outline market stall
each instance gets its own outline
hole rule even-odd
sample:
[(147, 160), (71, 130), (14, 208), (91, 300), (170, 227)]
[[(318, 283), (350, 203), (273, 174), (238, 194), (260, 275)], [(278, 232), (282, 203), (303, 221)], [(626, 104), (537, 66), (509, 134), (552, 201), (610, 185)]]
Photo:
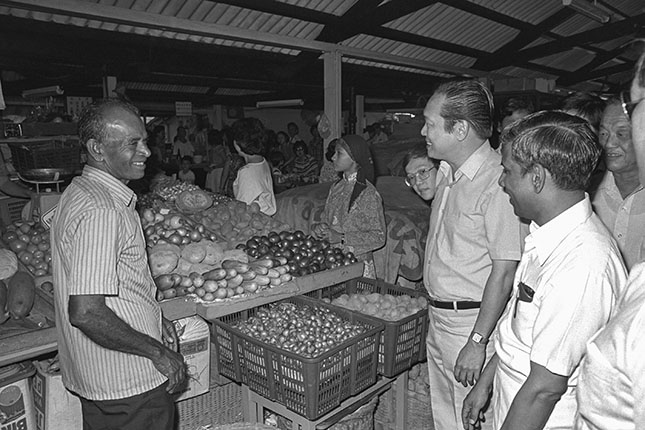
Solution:
[[(310, 428), (322, 425), (343, 429), (343, 419), (372, 420), (378, 396), (394, 385), (406, 387), (409, 368), (424, 357), (423, 341), (427, 324), (426, 303), (422, 293), (379, 281), (360, 278), (363, 268), (352, 255), (308, 235), (297, 221), (294, 226), (262, 214), (256, 208), (169, 178), (157, 184), (150, 195), (141, 196), (139, 208), (151, 270), (158, 289), (157, 298), (165, 316), (181, 326), (191, 328), (206, 320), (211, 328), (210, 347), (204, 350), (191, 347), (190, 360), (201, 354), (210, 364), (200, 368), (190, 393), (181, 395), (177, 404), (181, 429), (195, 429), (198, 424), (244, 419), (256, 422), (266, 422), (265, 409), (277, 412), (281, 420)], [(18, 313), (6, 309), (7, 321), (0, 325), (0, 366), (39, 358), (56, 351), (52, 280), (49, 262), (49, 232), (42, 222), (17, 220), (2, 231), (2, 245), (17, 270), (8, 277), (8, 284), (18, 275), (32, 294), (26, 307)], [(326, 334), (326, 324), (309, 328), (292, 343), (253, 337), (253, 332), (239, 333), (242, 322), (268, 311), (278, 320), (291, 321), (297, 320), (306, 325), (318, 318), (330, 318), (329, 325), (335, 327), (355, 322), (341, 331)], [(206, 410), (218, 409), (223, 395), (240, 400), (236, 406), (241, 416), (215, 417)], [(319, 380), (301, 385), (285, 380), (292, 371), (301, 372), (301, 378)], [(401, 388), (391, 402), (405, 405), (408, 391)], [(259, 367), (255, 363), (269, 351), (278, 355)], [(184, 331), (185, 342), (201, 341), (195, 331)], [(396, 419), (396, 428), (405, 428), (406, 417), (404, 413)], [(336, 361), (342, 366), (332, 372), (327, 366)], [(288, 362), (300, 362), (304, 367), (297, 371)], [(413, 225), (402, 215), (397, 215), (404, 225)], [(230, 380), (240, 383), (242, 388), (233, 389)], [(295, 403), (288, 401), (294, 396), (301, 398)], [(397, 228), (396, 233), (401, 238), (403, 229)], [(305, 306), (299, 311), (293, 309), (295, 305)], [(189, 368), (201, 366), (190, 361)]]

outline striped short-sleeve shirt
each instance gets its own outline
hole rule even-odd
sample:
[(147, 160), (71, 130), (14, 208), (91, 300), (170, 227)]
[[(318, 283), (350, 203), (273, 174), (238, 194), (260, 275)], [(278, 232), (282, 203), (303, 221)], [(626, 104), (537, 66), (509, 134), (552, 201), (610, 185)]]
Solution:
[(62, 195), (54, 219), (51, 234), (52, 254), (55, 288), (56, 322), (63, 381), (68, 389), (90, 400), (109, 400), (130, 397), (150, 390), (162, 384), (166, 379), (147, 358), (107, 349), (98, 345), (70, 324), (68, 310), (69, 296), (74, 295), (103, 295), (109, 308), (120, 318), (134, 329), (161, 341), (161, 310), (155, 299), (155, 287), (146, 258), (144, 238), (140, 221), (135, 209), (136, 196), (125, 184), (101, 170), (86, 166), (81, 176), (74, 179)]

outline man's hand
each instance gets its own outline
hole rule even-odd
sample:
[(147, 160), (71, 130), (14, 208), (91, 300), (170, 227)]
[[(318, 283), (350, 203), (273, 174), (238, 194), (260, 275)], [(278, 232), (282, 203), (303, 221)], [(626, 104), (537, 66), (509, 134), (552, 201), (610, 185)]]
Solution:
[(459, 353), (455, 364), (454, 373), (455, 379), (465, 387), (469, 385), (473, 386), (478, 380), (485, 361), (486, 351), (485, 345), (476, 344), (469, 340)]
[(484, 421), (484, 408), (490, 399), (491, 387), (484, 383), (476, 383), (464, 400), (462, 406), (462, 422), (464, 430), (475, 430), (481, 428), (481, 422)]
[(162, 318), (162, 338), (164, 346), (176, 352), (178, 351), (179, 339), (180, 334), (177, 334), (174, 324), (170, 321), (165, 318)]
[(179, 391), (184, 388), (187, 376), (187, 368), (183, 357), (180, 353), (176, 352), (164, 346), (161, 356), (152, 360), (155, 367), (158, 371), (167, 377), (169, 383), (166, 389), (167, 392), (172, 393), (176, 391)]

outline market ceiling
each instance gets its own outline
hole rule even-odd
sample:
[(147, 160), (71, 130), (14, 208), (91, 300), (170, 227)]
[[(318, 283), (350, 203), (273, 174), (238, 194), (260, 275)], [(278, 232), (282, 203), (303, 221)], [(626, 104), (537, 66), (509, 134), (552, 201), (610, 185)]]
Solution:
[(440, 80), (457, 76), (487, 77), (497, 83), (500, 79), (526, 78), (554, 80), (558, 88), (613, 93), (628, 81), (637, 53), (629, 42), (645, 35), (645, 2), (641, 0), (572, 0), (592, 5), (610, 21), (603, 24), (564, 5), (562, 0), (235, 0), (0, 0), (0, 70), (5, 96), (19, 96), (24, 90), (59, 84), (67, 95), (101, 97), (103, 76), (114, 76), (125, 86), (128, 97), (137, 102), (163, 103), (177, 100), (192, 101), (197, 107), (215, 104), (255, 106), (255, 101), (302, 98), (308, 106), (321, 107), (323, 96), (323, 63), (320, 53), (336, 49), (343, 55), (342, 84), (346, 100), (351, 92), (364, 95), (367, 105), (386, 107), (417, 107)]

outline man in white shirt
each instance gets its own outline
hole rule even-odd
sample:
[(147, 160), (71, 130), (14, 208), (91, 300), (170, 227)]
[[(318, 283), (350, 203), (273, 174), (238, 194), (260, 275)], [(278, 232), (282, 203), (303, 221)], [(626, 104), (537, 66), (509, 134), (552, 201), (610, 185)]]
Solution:
[[(643, 332), (645, 321), (645, 262), (640, 262), (631, 270), (628, 282), (615, 314), (607, 325), (587, 344), (587, 353), (580, 367), (580, 375), (578, 389), (578, 409), (575, 430), (584, 430), (641, 429), (645, 420), (645, 339)], [(640, 57), (637, 64), (635, 77), (629, 94), (625, 94), (621, 99), (621, 106), (627, 118), (631, 117), (632, 137), (641, 180), (645, 182), (645, 91), (645, 54)]]
[(632, 141), (630, 120), (623, 111), (620, 100), (612, 99), (608, 103), (603, 113), (599, 134), (599, 141), (604, 150), (604, 155), (607, 171), (593, 198), (593, 208), (603, 222), (612, 233), (618, 244), (628, 270), (636, 263), (643, 259), (643, 247), (645, 236), (645, 192), (640, 182), (634, 147)]
[(494, 339), (496, 355), (492, 358), (474, 387), (463, 402), (462, 418), (464, 429), (474, 429), (479, 423), (482, 408), (490, 398), (494, 429), (572, 429), (576, 408), (575, 396), (579, 364), (584, 354), (586, 342), (606, 323), (626, 280), (626, 271), (617, 244), (592, 209), (586, 189), (601, 152), (590, 126), (583, 119), (560, 112), (537, 112), (512, 125), (502, 136), (502, 159), (503, 171), (499, 183), (508, 195), (517, 215), (532, 222), (520, 263), (516, 272), (512, 295), (501, 318)]

